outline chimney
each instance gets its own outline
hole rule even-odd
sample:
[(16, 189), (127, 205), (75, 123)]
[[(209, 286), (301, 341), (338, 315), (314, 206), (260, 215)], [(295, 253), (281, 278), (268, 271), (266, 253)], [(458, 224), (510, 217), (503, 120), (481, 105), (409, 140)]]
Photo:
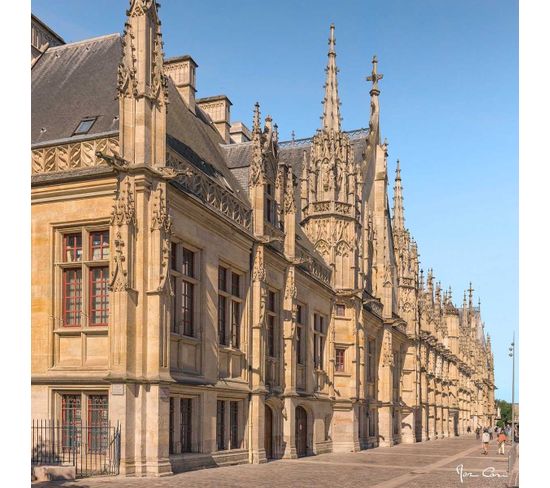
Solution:
[(210, 117), (219, 133), (226, 144), (230, 144), (230, 107), (232, 104), (230, 100), (224, 95), (219, 95), (200, 99), (199, 98), (196, 102), (200, 109), (202, 110)]
[(246, 125), (241, 122), (236, 122), (230, 125), (230, 138), (232, 143), (240, 143), (247, 142), (251, 141), (251, 134), (249, 130)]
[(171, 78), (175, 85), (180, 95), (191, 112), (195, 113), (196, 72), (198, 66), (191, 56), (187, 55), (169, 58), (164, 61), (164, 68), (165, 74)]

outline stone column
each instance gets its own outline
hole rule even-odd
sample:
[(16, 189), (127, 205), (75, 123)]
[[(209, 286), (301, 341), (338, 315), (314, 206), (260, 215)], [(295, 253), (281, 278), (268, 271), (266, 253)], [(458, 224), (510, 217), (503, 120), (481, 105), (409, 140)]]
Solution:
[(382, 334), (382, 340), (381, 357), (379, 362), (378, 381), (378, 397), (380, 404), (378, 414), (379, 428), (378, 426), (379, 446), (386, 447), (393, 445), (393, 437), (392, 414), (393, 405), (392, 400), (392, 367), (394, 362), (392, 341), (391, 326), (385, 325)]
[(297, 458), (295, 431), (296, 427), (295, 420), (295, 410), (296, 406), (294, 397), (287, 397), (284, 399), (283, 416), (283, 444), (284, 446), (283, 459), (293, 459)]

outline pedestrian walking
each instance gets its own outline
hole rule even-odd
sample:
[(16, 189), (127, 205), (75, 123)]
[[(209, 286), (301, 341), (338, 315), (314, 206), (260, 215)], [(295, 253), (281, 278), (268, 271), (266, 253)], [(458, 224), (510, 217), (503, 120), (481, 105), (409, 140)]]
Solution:
[(475, 431), (476, 436), (476, 440), (479, 440), (480, 438), (480, 427), (478, 426)]
[(493, 429), (491, 425), (488, 429), (488, 431), (490, 436), (490, 440), (493, 440)]
[(505, 443), (507, 439), (506, 435), (502, 430), (499, 434), (497, 439), (498, 443), (498, 454), (500, 455), (504, 455), (505, 453)]
[(467, 433), (471, 433), (471, 428), (469, 425), (467, 428)]
[(490, 439), (490, 435), (489, 434), (488, 429), (484, 429), (482, 436), (482, 443), (483, 449), (482, 453), (483, 455), (487, 455), (488, 453), (488, 447)]

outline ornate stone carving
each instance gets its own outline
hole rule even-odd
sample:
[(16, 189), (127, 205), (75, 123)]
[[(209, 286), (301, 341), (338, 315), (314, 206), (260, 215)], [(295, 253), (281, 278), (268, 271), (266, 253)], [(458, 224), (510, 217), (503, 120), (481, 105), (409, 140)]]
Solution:
[(265, 281), (266, 277), (266, 272), (263, 259), (263, 252), (257, 252), (256, 257), (253, 268), (253, 281), (258, 282)]
[(134, 43), (135, 36), (134, 36), (131, 23), (126, 22), (123, 36), (122, 37), (122, 44), (123, 54), (118, 67), (117, 78), (117, 90), (119, 96), (128, 97), (137, 97), (136, 61), (136, 51)]
[(117, 137), (96, 139), (55, 146), (33, 149), (31, 153), (31, 174), (37, 174), (59, 172), (101, 166), (107, 166), (107, 162), (96, 154), (99, 152), (107, 156), (119, 156), (119, 142)]
[(122, 238), (120, 231), (117, 231), (114, 241), (114, 245), (115, 249), (113, 257), (113, 265), (111, 273), (111, 278), (109, 286), (110, 290), (114, 292), (124, 291), (128, 289), (128, 274), (126, 266), (126, 259), (125, 244)]
[(392, 348), (391, 338), (391, 334), (388, 332), (384, 332), (384, 336), (382, 354), (382, 361), (384, 366), (389, 367), (394, 366), (394, 356)]
[(289, 300), (290, 299), (296, 299), (297, 295), (297, 290), (295, 282), (295, 271), (293, 266), (288, 268), (287, 274), (287, 278), (285, 288), (285, 299)]
[(235, 223), (247, 230), (251, 230), (251, 209), (233, 195), (227, 190), (199, 170), (195, 168), (189, 163), (169, 152), (167, 156), (169, 165), (178, 169), (183, 170), (175, 180), (180, 188), (193, 195), (225, 217)]
[(135, 224), (135, 203), (134, 190), (131, 177), (127, 175), (119, 177), (117, 184), (117, 190), (111, 216), (111, 225), (122, 226), (122, 225)]
[(172, 232), (172, 221), (167, 208), (166, 199), (163, 188), (163, 184), (159, 183), (153, 197), (153, 207), (151, 221), (151, 230), (161, 230), (170, 236)]

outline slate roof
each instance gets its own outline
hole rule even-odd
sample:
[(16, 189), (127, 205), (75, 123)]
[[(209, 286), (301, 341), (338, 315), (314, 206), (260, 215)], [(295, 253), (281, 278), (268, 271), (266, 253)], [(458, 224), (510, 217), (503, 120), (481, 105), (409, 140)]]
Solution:
[[(226, 144), (221, 146), (225, 153), (228, 166), (244, 188), (247, 188), (248, 168), (250, 164), (252, 149), (252, 141), (238, 144)], [(298, 177), (301, 177), (303, 158), (303, 152), (306, 151), (306, 156), (308, 159), (312, 142), (312, 138), (293, 141), (285, 141), (279, 143), (279, 160), (292, 166), (294, 174)], [(358, 163), (363, 160), (363, 155), (366, 150), (366, 138), (368, 134), (368, 129), (359, 129), (347, 132), (351, 143), (354, 154), (354, 160)]]
[(122, 52), (121, 39), (119, 33), (83, 41), (49, 48), (34, 65), (31, 72), (31, 141), (32, 145), (70, 138), (81, 120), (86, 117), (98, 116), (88, 135), (118, 131), (118, 103), (116, 99), (117, 69)]
[[(48, 49), (32, 68), (31, 141), (32, 146), (74, 141), (106, 134), (117, 134), (119, 129), (119, 102), (117, 98), (117, 72), (122, 53), (122, 46), (120, 33), (60, 46)], [(220, 146), (223, 141), (209, 117), (198, 106), (195, 115), (187, 107), (170, 78), (168, 78), (169, 104), (167, 110), (167, 145), (187, 160), (233, 193), (244, 202), (248, 202), (248, 196), (227, 166), (224, 153)], [(83, 117), (99, 117), (85, 136), (73, 136), (74, 131)]]

